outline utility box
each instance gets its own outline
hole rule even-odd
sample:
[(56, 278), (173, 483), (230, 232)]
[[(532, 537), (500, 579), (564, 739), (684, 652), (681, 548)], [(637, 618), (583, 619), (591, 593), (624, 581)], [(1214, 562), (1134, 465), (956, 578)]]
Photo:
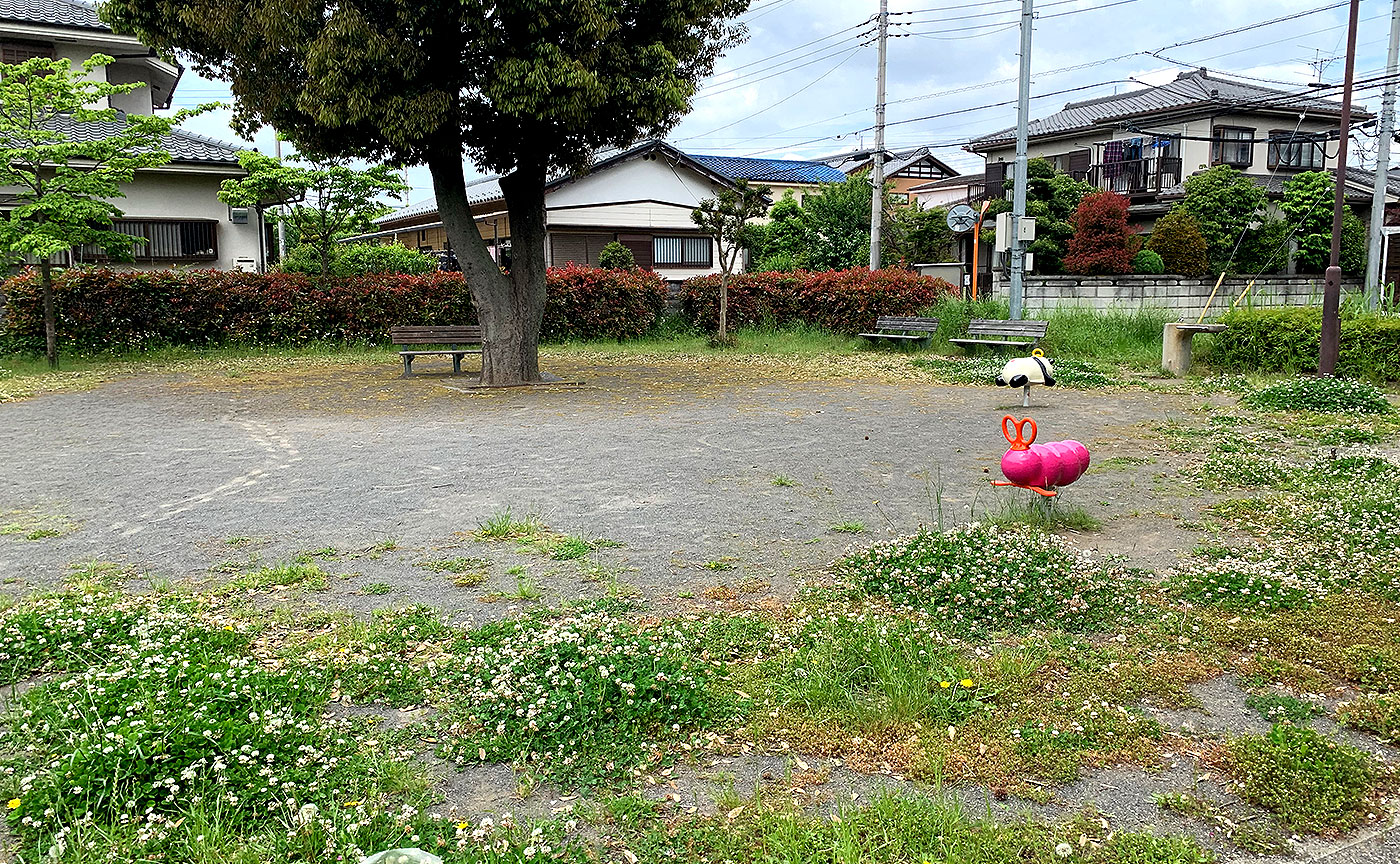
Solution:
[[(1006, 212), (996, 215), (995, 232), (995, 251), (1005, 251), (1010, 249), (1011, 219), (1012, 213)], [(1034, 217), (1022, 217), (1020, 227), (1020, 239), (1023, 243), (1034, 241), (1036, 234), (1036, 225)]]

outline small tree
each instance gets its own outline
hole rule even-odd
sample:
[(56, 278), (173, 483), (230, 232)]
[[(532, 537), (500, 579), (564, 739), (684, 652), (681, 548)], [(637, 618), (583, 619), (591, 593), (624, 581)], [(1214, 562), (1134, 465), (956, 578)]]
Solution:
[(1208, 273), (1207, 244), (1193, 216), (1181, 206), (1177, 206), (1156, 222), (1146, 248), (1159, 254), (1163, 261), (1166, 273), (1194, 277)]
[(1265, 191), (1242, 172), (1230, 166), (1220, 165), (1198, 173), (1186, 179), (1183, 185), (1185, 195), (1180, 206), (1193, 216), (1207, 244), (1210, 267), (1217, 272), (1224, 270), (1238, 271), (1240, 262), (1236, 251), (1251, 228), (1258, 219), (1266, 197)]
[(1157, 253), (1149, 249), (1141, 249), (1134, 256), (1132, 260), (1132, 272), (1141, 275), (1159, 275), (1165, 273), (1165, 267), (1162, 257)]
[(903, 204), (895, 208), (893, 217), (886, 222), (883, 232), (883, 258), (888, 264), (901, 260), (909, 264), (949, 262), (955, 260), (955, 236), (947, 224), (947, 208), (932, 208), (925, 210), (914, 204)]
[(111, 201), (124, 197), (121, 184), (133, 182), (136, 170), (157, 167), (170, 161), (170, 155), (162, 147), (163, 138), (179, 123), (205, 109), (185, 110), (168, 117), (129, 115), (124, 118), (115, 109), (98, 107), (110, 96), (130, 93), (145, 83), (116, 84), (88, 79), (95, 70), (113, 62), (113, 57), (97, 54), (75, 69), (68, 60), (32, 59), (17, 65), (0, 63), (0, 186), (10, 189), (15, 205), (0, 222), (0, 249), (11, 264), (34, 258), (39, 268), (48, 365), (58, 368), (57, 332), (52, 258), (80, 246), (95, 247), (115, 259), (127, 259), (139, 238), (113, 230), (113, 220), (123, 214)]
[(1064, 262), (1065, 267), (1069, 272), (1087, 275), (1113, 275), (1131, 272), (1133, 255), (1129, 248), (1130, 231), (1127, 220), (1129, 203), (1126, 197), (1110, 191), (1100, 191), (1084, 196), (1070, 220), (1074, 230)]
[[(845, 182), (822, 185), (820, 193), (806, 197), (802, 206), (806, 222), (805, 266), (821, 270), (841, 270), (868, 265), (871, 233), (871, 190), (870, 175), (865, 171), (850, 176)], [(885, 212), (890, 212), (893, 203), (886, 201)]]
[(373, 219), (389, 210), (383, 198), (401, 199), (409, 189), (394, 166), (377, 165), (365, 170), (354, 169), (345, 164), (327, 160), (306, 160), (295, 156), (286, 162), (254, 151), (239, 153), (239, 163), (248, 176), (222, 181), (219, 199), (233, 207), (265, 207), (276, 204), (290, 204), (290, 209), (282, 216), (291, 230), (293, 244), (310, 246), (320, 263), (319, 273), (333, 273), (337, 242), (344, 238), (372, 230)]
[(599, 253), (598, 263), (600, 268), (612, 270), (630, 270), (636, 267), (634, 255), (626, 246), (617, 241), (611, 241), (603, 246)]
[(702, 200), (699, 208), (692, 212), (692, 219), (699, 228), (714, 239), (717, 246), (721, 271), (718, 325), (715, 345), (726, 345), (731, 343), (727, 331), (728, 282), (743, 250), (753, 245), (759, 232), (749, 221), (761, 217), (768, 211), (767, 197), (770, 190), (768, 186), (751, 186), (743, 179), (736, 181), (735, 189), (722, 189), (716, 198)]
[[(1283, 197), (1279, 205), (1293, 229), (1297, 245), (1295, 259), (1300, 269), (1306, 272), (1322, 272), (1329, 265), (1332, 234), (1333, 203), (1335, 199), (1335, 182), (1331, 172), (1314, 171), (1298, 173), (1285, 183)], [(1358, 275), (1365, 270), (1365, 224), (1348, 208), (1344, 214), (1342, 233), (1342, 251), (1340, 263), (1345, 273)]]

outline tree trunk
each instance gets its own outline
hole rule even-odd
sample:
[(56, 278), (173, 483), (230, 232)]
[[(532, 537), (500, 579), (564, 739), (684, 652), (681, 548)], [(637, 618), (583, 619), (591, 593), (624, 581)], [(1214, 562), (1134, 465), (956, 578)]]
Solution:
[(544, 200), (546, 169), (543, 160), (523, 160), (516, 171), (500, 180), (510, 219), (513, 267), (509, 276), (502, 273), (477, 228), (466, 193), (459, 142), (446, 140), (434, 148), (427, 161), (433, 178), (438, 210), (472, 296), (483, 331), (482, 384), (499, 386), (539, 381), (538, 343), (545, 302), (545, 240), (546, 222)]
[(56, 332), (56, 319), (52, 267), (48, 257), (43, 257), (39, 263), (40, 272), (42, 301), (46, 343), (46, 355), (50, 370), (57, 370), (59, 366)]
[(727, 340), (727, 326), (728, 286), (729, 274), (727, 269), (722, 271), (721, 276), (719, 302), (719, 312), (717, 342), (724, 344)]

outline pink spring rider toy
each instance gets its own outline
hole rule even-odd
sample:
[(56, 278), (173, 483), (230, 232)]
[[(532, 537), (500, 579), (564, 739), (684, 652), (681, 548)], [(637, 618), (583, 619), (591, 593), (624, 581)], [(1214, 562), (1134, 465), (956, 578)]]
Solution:
[[(1081, 477), (1090, 466), (1090, 456), (1086, 447), (1078, 441), (1071, 440), (1036, 445), (1037, 429), (1035, 422), (1028, 417), (1019, 421), (1007, 414), (1002, 421), (1003, 434), (1012, 447), (1003, 455), (1001, 462), (1002, 471), (1008, 482), (994, 481), (993, 485), (1018, 487), (1028, 489), (1046, 497), (1053, 497), (1058, 494), (1054, 488), (1068, 485)], [(1029, 426), (1029, 438), (1024, 436)]]

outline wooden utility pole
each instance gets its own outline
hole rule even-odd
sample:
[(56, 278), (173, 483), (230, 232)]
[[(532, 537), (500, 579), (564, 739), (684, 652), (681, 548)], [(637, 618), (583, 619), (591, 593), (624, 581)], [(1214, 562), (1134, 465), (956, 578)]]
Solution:
[(1340, 258), (1342, 226), (1345, 209), (1346, 168), (1350, 139), (1350, 123), (1359, 9), (1360, 0), (1351, 0), (1350, 7), (1343, 96), (1341, 113), (1330, 258), (1330, 262), (1325, 274), (1323, 314), (1318, 371), (1323, 375), (1335, 374), (1340, 342), (1340, 322), (1339, 317), (1341, 278)]

